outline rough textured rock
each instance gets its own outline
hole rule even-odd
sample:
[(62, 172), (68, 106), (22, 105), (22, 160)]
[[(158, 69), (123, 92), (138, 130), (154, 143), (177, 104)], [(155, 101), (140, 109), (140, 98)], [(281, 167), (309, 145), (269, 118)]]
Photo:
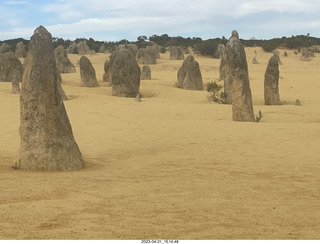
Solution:
[(203, 84), (202, 77), (199, 65), (197, 61), (195, 61), (193, 56), (189, 55), (184, 61), (181, 68), (179, 70), (177, 76), (178, 78), (177, 87), (180, 88), (192, 90), (203, 90)]
[(224, 55), (221, 58), (219, 69), (219, 79), (225, 81), (226, 79), (226, 55), (224, 51)]
[(315, 57), (314, 53), (313, 53), (309, 50), (305, 48), (303, 49), (302, 50), (302, 55), (300, 59), (302, 61), (310, 61), (311, 59), (311, 58)]
[(139, 93), (138, 93), (135, 99), (136, 102), (142, 102), (141, 99), (141, 97)]
[(151, 80), (151, 70), (149, 66), (148, 65), (144, 65), (142, 68), (141, 75), (141, 80)]
[(21, 82), (22, 81), (23, 67), (19, 59), (11, 52), (5, 52), (7, 53), (0, 54), (0, 81), (9, 82), (13, 83), (12, 84), (12, 93), (15, 94), (20, 93), (19, 82)]
[(133, 44), (129, 44), (128, 43), (127, 48), (135, 57), (138, 51), (138, 49), (137, 45)]
[(219, 44), (217, 47), (216, 51), (214, 55), (215, 58), (223, 59), (222, 58), (225, 52), (225, 46), (223, 44)]
[(80, 70), (81, 82), (81, 86), (86, 87), (97, 87), (99, 86), (97, 81), (96, 76), (95, 70), (92, 65), (90, 60), (85, 56), (82, 56), (80, 59)]
[(59, 45), (54, 51), (56, 61), (56, 65), (60, 73), (75, 73), (76, 71), (75, 67), (74, 66), (69, 59), (67, 55), (67, 51), (65, 49), (62, 45)]
[(276, 49), (272, 51), (273, 55), (275, 55), (276, 56), (278, 60), (278, 64), (281, 65), (282, 65), (282, 62), (280, 58), (280, 51), (279, 51)]
[(170, 60), (184, 60), (184, 52), (183, 48), (175, 46), (173, 46), (172, 48), (171, 46), (170, 56)]
[(62, 85), (62, 79), (60, 71), (57, 68), (57, 81), (58, 91), (61, 96), (63, 100), (68, 100), (68, 98), (63, 89), (61, 83)]
[(151, 49), (141, 48), (137, 51), (136, 58), (140, 64), (154, 64), (158, 63), (156, 61), (157, 56), (155, 54)]
[(0, 48), (0, 53), (12, 52), (12, 49), (10, 45), (6, 43), (3, 43), (1, 47)]
[(107, 51), (107, 50), (104, 45), (103, 43), (99, 49), (99, 53), (106, 53)]
[(255, 58), (252, 59), (252, 64), (259, 64), (258, 60)]
[(20, 100), (20, 169), (27, 170), (76, 170), (84, 168), (84, 162), (80, 151), (74, 139), (71, 126), (61, 97), (58, 91), (57, 72), (51, 35), (44, 27), (40, 26), (35, 31), (30, 41), (27, 55), (26, 68), (23, 74), (22, 86)]
[(278, 88), (279, 80), (279, 68), (278, 59), (277, 55), (273, 55), (270, 59), (265, 73), (264, 86), (264, 95), (265, 105), (280, 105), (279, 86)]
[(103, 78), (103, 82), (110, 82), (111, 84), (112, 80), (112, 77), (111, 64), (107, 59), (104, 64), (104, 71)]
[(74, 41), (69, 47), (68, 49), (67, 47), (67, 53), (70, 54), (78, 54), (78, 50), (77, 45)]
[(226, 54), (227, 76), (226, 81), (231, 82), (232, 90), (231, 94), (226, 94), (227, 98), (231, 95), (232, 99), (232, 113), (234, 121), (239, 121), (254, 122), (255, 120), (253, 110), (251, 91), (250, 87), (246, 57), (245, 51), (243, 46), (240, 41), (237, 31), (233, 31), (231, 37), (228, 42), (226, 46)]
[(86, 40), (82, 41), (80, 41), (77, 45), (77, 51), (79, 55), (84, 55), (91, 54), (91, 51), (88, 45), (87, 44)]
[(124, 48), (123, 50), (119, 50), (115, 52), (112, 62), (112, 95), (114, 96), (127, 97), (131, 97), (135, 98), (139, 92), (141, 71), (139, 66), (133, 54)]
[(295, 104), (297, 106), (301, 106), (301, 103), (299, 99), (296, 99)]
[(160, 55), (158, 47), (158, 45), (153, 45), (151, 46), (147, 46), (146, 48), (148, 52), (149, 53), (151, 53), (149, 54), (157, 59), (160, 59)]
[(25, 58), (26, 56), (26, 48), (24, 44), (22, 43), (24, 42), (20, 42), (18, 43), (17, 43), (15, 51), (15, 55), (19, 58)]

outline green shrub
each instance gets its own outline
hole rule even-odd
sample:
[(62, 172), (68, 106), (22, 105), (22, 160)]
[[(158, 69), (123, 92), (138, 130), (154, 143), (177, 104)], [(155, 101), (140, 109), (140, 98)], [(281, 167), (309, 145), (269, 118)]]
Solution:
[(221, 85), (216, 83), (216, 81), (212, 82), (212, 81), (208, 83), (207, 84), (207, 91), (212, 94), (208, 97), (209, 100), (217, 103), (224, 104), (225, 102), (226, 95), (225, 93), (221, 91), (222, 87)]

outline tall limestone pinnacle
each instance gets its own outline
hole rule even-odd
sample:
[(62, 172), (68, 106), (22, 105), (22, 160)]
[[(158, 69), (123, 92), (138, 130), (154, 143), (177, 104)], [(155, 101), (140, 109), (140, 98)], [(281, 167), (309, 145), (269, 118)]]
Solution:
[(232, 31), (232, 35), (228, 42), (226, 46), (226, 66), (227, 76), (225, 84), (225, 92), (228, 91), (226, 95), (231, 98), (232, 104), (232, 110), (233, 120), (236, 121), (254, 122), (255, 120), (253, 111), (252, 98), (249, 80), (248, 70), (245, 51), (244, 48), (239, 39), (238, 31)]
[(76, 170), (84, 168), (84, 162), (80, 151), (77, 144), (74, 139), (72, 130), (64, 105), (61, 95), (58, 90), (57, 71), (51, 34), (42, 26), (38, 26), (30, 40), (26, 62), (26, 66), (23, 75), (20, 101), (20, 169), (25, 170)]

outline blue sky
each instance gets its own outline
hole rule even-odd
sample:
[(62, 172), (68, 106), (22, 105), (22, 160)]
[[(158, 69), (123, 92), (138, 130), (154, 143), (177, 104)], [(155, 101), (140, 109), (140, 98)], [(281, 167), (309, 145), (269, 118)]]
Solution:
[(254, 38), (259, 39), (269, 39), (275, 37), (289, 36), (310, 33), (311, 36), (320, 37), (320, 0), (314, 0), (193, 0), (57, 0), (0, 0), (0, 40), (12, 39), (22, 37), (28, 40), (36, 27), (43, 24), (53, 36), (73, 40), (79, 37), (92, 38), (103, 41), (114, 41), (124, 39), (134, 41), (140, 35), (150, 36), (154, 34), (160, 35), (167, 34), (171, 36), (198, 37), (206, 39), (225, 36), (229, 39), (232, 29), (238, 30), (240, 37), (246, 39)]

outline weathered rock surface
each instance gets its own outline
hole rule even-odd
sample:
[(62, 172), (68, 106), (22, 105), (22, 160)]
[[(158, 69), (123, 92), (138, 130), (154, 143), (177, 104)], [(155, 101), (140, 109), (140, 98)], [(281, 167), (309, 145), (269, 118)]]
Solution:
[(114, 96), (127, 97), (131, 97), (135, 98), (139, 92), (141, 71), (139, 66), (133, 54), (129, 51), (125, 49), (116, 51), (111, 62), (112, 64), (112, 95)]
[(4, 42), (0, 48), (0, 53), (12, 52), (12, 48), (9, 44), (5, 43)]
[(84, 55), (91, 54), (91, 51), (88, 45), (87, 44), (86, 40), (82, 40), (84, 41), (80, 41), (77, 45), (77, 51), (79, 55)]
[(148, 65), (144, 65), (142, 68), (141, 75), (141, 80), (151, 80), (151, 70), (149, 66)]
[(279, 86), (278, 87), (279, 81), (279, 68), (278, 59), (277, 55), (273, 55), (270, 59), (265, 73), (264, 86), (264, 95), (265, 105), (280, 105)]
[(221, 59), (225, 53), (225, 46), (223, 44), (219, 44), (217, 47), (216, 51), (214, 55), (215, 58)]
[(107, 59), (104, 64), (104, 71), (103, 78), (103, 82), (110, 82), (111, 84), (112, 80), (112, 73), (111, 64)]
[(74, 41), (69, 47), (68, 49), (67, 47), (67, 53), (70, 54), (78, 54), (78, 50), (77, 45)]
[[(219, 69), (219, 79), (225, 81), (226, 79), (226, 55), (224, 51), (224, 55), (221, 58)], [(231, 105), (232, 100), (230, 103)]]
[(302, 61), (310, 61), (311, 59), (311, 58), (315, 57), (314, 53), (313, 53), (309, 50), (305, 48), (303, 49), (302, 50), (302, 55), (300, 59)]
[(232, 97), (232, 113), (234, 121), (239, 121), (254, 122), (255, 120), (253, 110), (251, 91), (250, 87), (246, 57), (245, 51), (243, 46), (240, 41), (237, 31), (233, 31), (231, 37), (228, 42), (226, 46), (226, 54), (227, 76), (226, 80), (232, 84), (232, 94), (227, 94), (227, 98), (231, 95)]
[(173, 46), (172, 48), (171, 46), (170, 56), (170, 60), (184, 60), (184, 52), (183, 48), (175, 46)]
[(22, 81), (23, 67), (19, 59), (11, 52), (8, 52), (0, 54), (0, 81), (5, 82), (11, 82), (12, 84), (12, 93), (15, 94), (20, 93), (19, 82), (21, 82)]
[(24, 44), (22, 43), (24, 42), (19, 42), (19, 44), (18, 42), (16, 46), (15, 55), (19, 58), (25, 58), (26, 56), (26, 48)]
[(255, 58), (252, 59), (252, 64), (259, 64), (258, 60)]
[(62, 45), (59, 45), (54, 51), (56, 61), (56, 65), (60, 73), (75, 73), (76, 71), (75, 67), (74, 66), (69, 59), (67, 55), (67, 51), (65, 49)]
[(96, 75), (94, 67), (93, 67), (91, 62), (86, 56), (82, 56), (80, 59), (80, 70), (81, 82), (81, 86), (86, 87), (97, 87), (99, 86), (96, 78)]
[(136, 58), (140, 64), (154, 64), (158, 63), (156, 61), (157, 56), (155, 54), (151, 49), (141, 48), (137, 51)]
[(104, 45), (103, 43), (99, 49), (99, 53), (106, 53), (107, 51), (107, 50)]
[(74, 139), (71, 126), (62, 99), (58, 90), (57, 71), (52, 42), (52, 36), (44, 27), (40, 26), (35, 31), (30, 41), (26, 61), (26, 68), (23, 74), (22, 86), (20, 100), (20, 169), (27, 170), (76, 170), (84, 168), (84, 162), (80, 151), (77, 144)]
[(195, 61), (193, 55), (189, 55), (184, 61), (181, 68), (179, 70), (177, 76), (178, 78), (177, 87), (180, 88), (191, 90), (203, 90), (203, 84), (202, 77), (199, 65), (197, 61)]

